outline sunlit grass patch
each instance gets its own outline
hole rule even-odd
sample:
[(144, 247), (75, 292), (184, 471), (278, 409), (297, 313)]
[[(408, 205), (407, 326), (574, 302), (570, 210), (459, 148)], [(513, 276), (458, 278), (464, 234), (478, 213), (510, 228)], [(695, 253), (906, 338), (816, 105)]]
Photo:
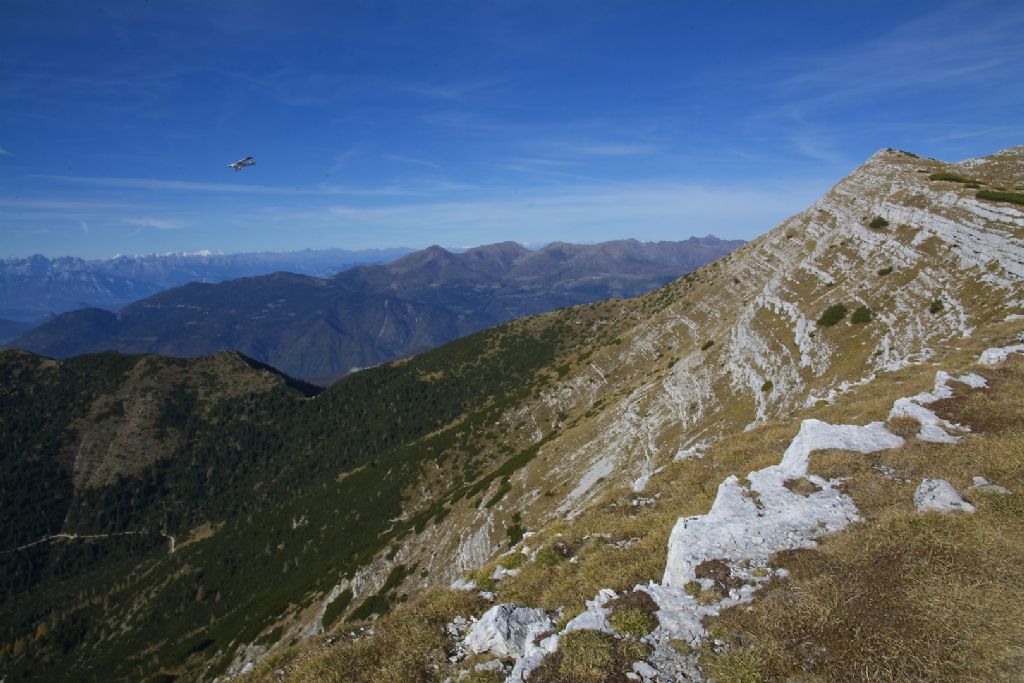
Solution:
[(890, 432), (907, 440), (915, 439), (920, 430), (921, 425), (918, 419), (908, 415), (900, 415), (890, 418), (885, 425)]
[(630, 639), (616, 639), (606, 634), (590, 631), (575, 631), (562, 636), (558, 650), (546, 658), (544, 662), (530, 677), (530, 683), (596, 683), (625, 680), (624, 673), (629, 671), (632, 663), (649, 655), (652, 647), (644, 643)]
[(651, 597), (643, 591), (635, 590), (626, 593), (606, 603), (605, 607), (611, 610), (608, 620), (612, 627), (619, 633), (638, 638), (648, 634), (656, 628), (658, 624), (655, 614), (658, 609), (657, 605)]
[(252, 674), (237, 680), (249, 682), (283, 680), (274, 670), (283, 668), (287, 680), (340, 683), (406, 683), (431, 681), (449, 665), (445, 653), (451, 639), (443, 627), (457, 615), (467, 616), (482, 613), (488, 603), (474, 593), (439, 589), (433, 589), (382, 618), (362, 626), (372, 630), (372, 636), (356, 639), (346, 639), (345, 634), (354, 627), (347, 624), (333, 634), (334, 644), (326, 638), (320, 638), (317, 645), (306, 644), (289, 652), (267, 658)]

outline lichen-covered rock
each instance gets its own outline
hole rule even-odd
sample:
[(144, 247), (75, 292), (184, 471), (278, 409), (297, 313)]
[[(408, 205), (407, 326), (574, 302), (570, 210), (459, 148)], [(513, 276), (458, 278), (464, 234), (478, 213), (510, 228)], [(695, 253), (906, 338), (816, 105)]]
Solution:
[(931, 511), (946, 512), (962, 511), (971, 513), (975, 512), (975, 507), (964, 500), (956, 490), (948, 481), (940, 479), (924, 479), (915, 491), (913, 499), (916, 509), (921, 512)]
[(542, 609), (522, 607), (512, 604), (501, 604), (490, 608), (470, 630), (464, 641), (466, 647), (475, 653), (489, 652), (499, 657), (523, 657), (527, 645), (537, 635), (552, 628), (553, 624)]

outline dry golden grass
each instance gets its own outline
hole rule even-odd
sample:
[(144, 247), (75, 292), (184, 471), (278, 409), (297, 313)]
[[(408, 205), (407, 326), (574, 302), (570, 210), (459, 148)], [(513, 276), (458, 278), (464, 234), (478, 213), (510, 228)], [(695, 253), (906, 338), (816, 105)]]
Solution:
[(920, 422), (915, 418), (910, 416), (902, 415), (891, 418), (887, 421), (886, 426), (890, 432), (907, 440), (915, 439), (920, 430), (921, 426)]
[(981, 374), (986, 377), (989, 383), (989, 389), (985, 391), (970, 391), (957, 384), (951, 385), (957, 390), (953, 398), (940, 401), (930, 406), (939, 416), (956, 423), (968, 426), (975, 432), (980, 434), (997, 433), (1021, 425), (1021, 407), (1024, 403), (1024, 383), (1018, 380), (1023, 371), (1024, 359), (1012, 357), (999, 367), (981, 370)]
[(627, 681), (624, 675), (629, 670), (632, 663), (649, 655), (651, 648), (644, 643), (629, 639), (615, 639), (606, 634), (590, 631), (575, 631), (562, 636), (558, 651), (545, 659), (544, 663), (529, 676), (530, 683), (598, 683)]
[[(237, 680), (248, 683), (286, 680), (321, 683), (418, 683), (442, 679), (449, 666), (445, 649), (451, 645), (444, 627), (457, 615), (481, 614), (488, 604), (474, 593), (434, 589), (376, 621), (361, 626), (373, 629), (373, 636), (354, 640), (345, 638), (345, 633), (354, 629), (353, 625), (346, 625), (335, 632), (336, 641), (331, 645), (326, 638), (320, 638), (313, 647), (307, 644), (266, 658), (254, 672)], [(286, 676), (280, 677), (274, 671), (283, 668)]]

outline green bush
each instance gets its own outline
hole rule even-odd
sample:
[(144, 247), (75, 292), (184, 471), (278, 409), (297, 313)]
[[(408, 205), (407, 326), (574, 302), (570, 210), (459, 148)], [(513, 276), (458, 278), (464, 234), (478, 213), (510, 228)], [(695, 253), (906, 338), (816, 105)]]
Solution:
[(847, 313), (847, 309), (844, 305), (840, 303), (828, 307), (817, 321), (817, 326), (832, 326), (839, 322)]
[(871, 222), (870, 220), (869, 227), (873, 229), (881, 229), (886, 227), (890, 224), (887, 220), (880, 216), (876, 216)]
[(515, 546), (523, 537), (526, 530), (521, 523), (521, 514), (517, 512), (512, 515), (511, 523), (506, 530), (506, 534), (509, 541), (510, 547)]
[(931, 302), (928, 309), (930, 313), (935, 314), (939, 313), (944, 309), (944, 305), (941, 299), (936, 299)]
[(715, 340), (709, 340), (701, 346), (701, 351), (705, 351), (709, 349), (715, 344)]
[(893, 272), (893, 268), (894, 267), (890, 266), (878, 270), (877, 273), (880, 276), (885, 276)]
[(326, 608), (322, 621), (324, 628), (329, 629), (350, 604), (353, 598), (353, 593), (350, 588), (346, 588), (343, 592), (338, 595)]
[(947, 181), (966, 184), (977, 183), (976, 180), (955, 174), (949, 173), (942, 172), (929, 175), (929, 179), (934, 180)]
[(1024, 205), (1024, 193), (994, 191), (986, 190), (981, 190), (974, 195), (979, 199), (1008, 202), (1017, 204)]
[(861, 324), (870, 322), (872, 318), (872, 311), (866, 306), (862, 305), (855, 310), (851, 318), (851, 322), (857, 324)]
[(773, 388), (773, 382), (770, 380), (765, 380), (761, 388), (762, 392), (770, 392)]

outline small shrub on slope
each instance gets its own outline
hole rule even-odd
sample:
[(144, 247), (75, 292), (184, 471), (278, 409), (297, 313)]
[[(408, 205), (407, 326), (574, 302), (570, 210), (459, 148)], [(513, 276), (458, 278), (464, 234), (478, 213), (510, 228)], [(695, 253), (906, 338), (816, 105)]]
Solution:
[(1008, 202), (1017, 204), (1024, 205), (1024, 193), (1007, 192), (982, 190), (976, 193), (976, 198), (994, 201)]
[(855, 324), (861, 324), (870, 322), (872, 318), (872, 311), (867, 307), (863, 305), (855, 310), (851, 317), (851, 322)]
[(816, 323), (819, 326), (828, 327), (833, 326), (841, 320), (847, 313), (847, 308), (842, 304), (834, 304), (826, 309)]
[(882, 229), (888, 226), (889, 222), (881, 216), (877, 216), (869, 222), (869, 227), (873, 229)]
[(978, 182), (976, 180), (955, 174), (951, 173), (941, 172), (932, 174), (929, 177), (930, 180), (936, 180), (953, 182), (965, 184), (974, 184)]
[(944, 305), (941, 299), (936, 299), (931, 302), (928, 309), (930, 313), (935, 314), (939, 313), (944, 309)]

